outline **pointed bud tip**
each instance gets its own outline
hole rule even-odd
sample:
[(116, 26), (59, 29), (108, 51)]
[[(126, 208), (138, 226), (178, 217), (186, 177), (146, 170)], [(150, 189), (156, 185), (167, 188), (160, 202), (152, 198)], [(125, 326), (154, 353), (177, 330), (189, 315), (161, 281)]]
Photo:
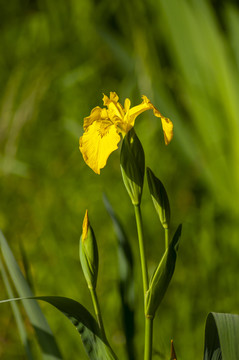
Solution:
[(88, 210), (86, 210), (85, 215), (83, 222), (82, 231), (82, 241), (84, 241), (86, 239), (88, 232), (89, 225)]
[(171, 354), (170, 359), (173, 360), (177, 360), (176, 357), (175, 348), (174, 350), (173, 340), (171, 340)]

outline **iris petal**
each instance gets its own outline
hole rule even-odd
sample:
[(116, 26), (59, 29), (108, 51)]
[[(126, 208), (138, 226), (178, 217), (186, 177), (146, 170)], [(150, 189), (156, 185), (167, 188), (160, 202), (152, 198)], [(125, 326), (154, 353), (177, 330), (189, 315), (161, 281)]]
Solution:
[(134, 126), (134, 124), (136, 117), (146, 110), (152, 109), (154, 113), (155, 116), (161, 118), (162, 126), (164, 134), (165, 145), (166, 144), (167, 146), (172, 139), (173, 135), (173, 124), (170, 119), (166, 118), (161, 114), (159, 110), (155, 108), (155, 107), (146, 96), (142, 95), (143, 102), (139, 105), (134, 107), (129, 110), (129, 122), (131, 126)]
[(129, 118), (129, 124), (132, 126), (134, 126), (135, 118), (143, 112), (152, 108), (144, 101), (139, 105), (135, 106), (130, 109), (129, 110), (128, 114)]
[(172, 139), (173, 137), (173, 124), (170, 119), (163, 117), (161, 117), (162, 127), (163, 128), (165, 144), (168, 145)]
[(93, 108), (90, 115), (89, 116), (84, 118), (84, 123), (83, 127), (85, 132), (89, 126), (95, 121), (100, 121), (102, 117), (102, 111), (106, 109), (99, 108), (101, 107), (98, 106), (94, 108)]
[(95, 173), (100, 174), (100, 169), (105, 166), (108, 158), (111, 153), (118, 148), (118, 144), (120, 140), (120, 136), (115, 126), (111, 123), (105, 124), (102, 128), (102, 123), (95, 121), (89, 126), (87, 131), (83, 135), (80, 139), (80, 150), (86, 163)]

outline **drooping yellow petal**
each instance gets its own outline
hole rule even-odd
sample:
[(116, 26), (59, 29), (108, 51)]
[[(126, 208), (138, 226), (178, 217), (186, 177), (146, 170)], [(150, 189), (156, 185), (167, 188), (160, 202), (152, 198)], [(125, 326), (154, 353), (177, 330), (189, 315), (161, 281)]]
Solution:
[(134, 123), (137, 116), (143, 112), (147, 110), (152, 109), (154, 113), (155, 116), (161, 118), (162, 126), (164, 134), (165, 145), (166, 144), (167, 146), (172, 139), (173, 137), (173, 124), (170, 119), (164, 117), (160, 112), (150, 101), (147, 97), (143, 95), (142, 97), (143, 101), (140, 105), (134, 107), (129, 110), (129, 121), (131, 126), (134, 126)]
[(134, 124), (136, 117), (142, 113), (143, 112), (152, 108), (151, 103), (149, 103), (143, 99), (143, 102), (139, 105), (135, 106), (130, 109), (129, 108), (128, 116), (128, 120), (131, 127), (135, 125)]
[(166, 118), (162, 116), (161, 118), (162, 126), (164, 134), (164, 136), (165, 144), (168, 145), (172, 139), (173, 137), (173, 124), (170, 119)]
[(108, 158), (111, 153), (118, 148), (118, 144), (120, 140), (120, 135), (119, 135), (116, 127), (112, 123), (108, 121), (103, 122), (95, 121), (88, 128), (80, 139), (80, 145), (79, 147), (84, 159), (87, 164), (95, 173), (100, 174), (100, 170), (105, 166)]

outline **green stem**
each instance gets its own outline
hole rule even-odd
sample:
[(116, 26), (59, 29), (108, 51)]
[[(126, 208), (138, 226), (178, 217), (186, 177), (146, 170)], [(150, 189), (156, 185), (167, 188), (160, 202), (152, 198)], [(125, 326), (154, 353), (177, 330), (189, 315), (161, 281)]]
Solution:
[(169, 243), (169, 229), (167, 228), (165, 228), (165, 251), (168, 247)]
[[(134, 206), (135, 212), (136, 222), (138, 234), (139, 244), (141, 262), (142, 274), (143, 283), (144, 297), (144, 310), (146, 307), (145, 299), (149, 284), (148, 283), (148, 274), (146, 258), (144, 241), (143, 237), (142, 218), (140, 207), (140, 205), (136, 205)], [(145, 343), (144, 356), (144, 360), (151, 360), (152, 356), (152, 343), (153, 323), (153, 319), (151, 318), (145, 317)]]
[(94, 309), (96, 316), (99, 327), (100, 328), (103, 339), (103, 340), (107, 341), (106, 338), (103, 322), (101, 313), (99, 304), (98, 299), (96, 292), (96, 290), (92, 288), (89, 288), (91, 295), (94, 308)]
[(140, 254), (141, 263), (142, 275), (143, 284), (144, 298), (144, 306), (145, 304), (145, 296), (148, 289), (148, 273), (146, 259), (145, 252), (145, 248), (143, 236), (142, 219), (141, 211), (140, 209), (140, 205), (134, 205), (136, 221), (138, 235)]
[(151, 360), (152, 358), (152, 351), (153, 333), (153, 318), (146, 317), (145, 328), (145, 345), (144, 356), (144, 360)]

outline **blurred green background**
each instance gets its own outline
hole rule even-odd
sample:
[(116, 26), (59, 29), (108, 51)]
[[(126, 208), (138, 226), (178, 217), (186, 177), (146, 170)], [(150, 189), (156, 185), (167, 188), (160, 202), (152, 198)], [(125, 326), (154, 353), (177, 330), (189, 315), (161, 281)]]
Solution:
[[(100, 258), (98, 293), (110, 342), (121, 360), (125, 358), (120, 306), (118, 295), (117, 245), (111, 221), (102, 201), (103, 191), (107, 195), (130, 237), (135, 263), (137, 322), (136, 344), (139, 359), (143, 350), (142, 292), (137, 240), (133, 210), (122, 183), (119, 165), (119, 151), (113, 153), (99, 176), (86, 166), (78, 149), (78, 140), (82, 133), (83, 118), (97, 105), (102, 106), (102, 93), (117, 92), (122, 103), (128, 96), (134, 105), (141, 103), (141, 94), (146, 95), (159, 110), (174, 122), (174, 139), (167, 148), (164, 144), (160, 121), (150, 112), (143, 113), (137, 120), (135, 129), (145, 149), (146, 163), (164, 183), (169, 195), (172, 211), (172, 231), (182, 221), (183, 230), (176, 270), (171, 284), (156, 318), (154, 336), (155, 348), (169, 358), (170, 338), (174, 339), (178, 359), (203, 358), (204, 326), (207, 313), (211, 311), (239, 313), (239, 276), (239, 208), (239, 7), (235, 1), (158, 0), (133, 0), (128, 2), (104, 0), (51, 0), (0, 0), (0, 226), (20, 263), (19, 243), (23, 245), (31, 265), (35, 294), (40, 295), (62, 295), (74, 298), (92, 310), (89, 296), (78, 258), (78, 244), (84, 214), (87, 207), (98, 242)], [(86, 359), (79, 336), (67, 319), (49, 306), (43, 305), (43, 309), (57, 338), (65, 359)], [(163, 233), (145, 185), (142, 207), (149, 267), (151, 273), (159, 261), (164, 246)], [(2, 304), (0, 310), (0, 359), (25, 359), (9, 304)], [(1, 279), (1, 299), (7, 297)]]

